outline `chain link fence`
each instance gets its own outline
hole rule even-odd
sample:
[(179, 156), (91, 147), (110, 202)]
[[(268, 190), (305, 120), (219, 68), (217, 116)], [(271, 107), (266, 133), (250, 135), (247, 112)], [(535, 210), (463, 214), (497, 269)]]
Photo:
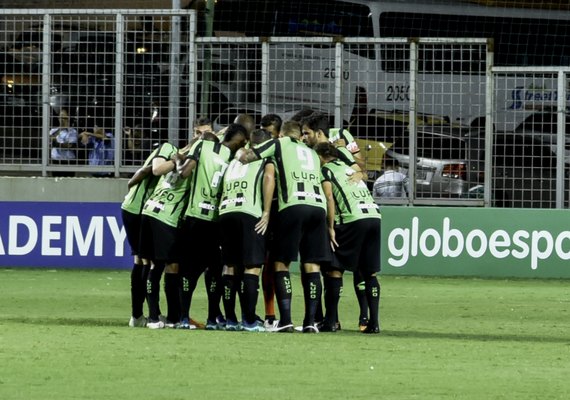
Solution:
[(566, 109), (567, 69), (524, 70), (494, 67), (491, 43), (483, 39), (413, 39), (257, 37), (195, 37), (195, 14), (190, 11), (158, 10), (36, 10), (21, 10), (14, 14), (4, 13), (0, 18), (3, 33), (0, 145), (0, 170), (6, 174), (128, 176), (139, 166), (156, 143), (167, 140), (182, 146), (192, 136), (193, 120), (204, 115), (212, 119), (214, 131), (224, 128), (240, 113), (252, 114), (258, 122), (265, 113), (279, 114), (285, 121), (306, 108), (328, 114), (333, 127), (347, 129), (355, 138), (367, 170), (370, 187), (384, 171), (384, 159), (397, 160), (400, 169), (410, 177), (411, 189), (408, 199), (379, 199), (389, 204), (498, 206), (503, 207), (561, 208), (567, 205)]

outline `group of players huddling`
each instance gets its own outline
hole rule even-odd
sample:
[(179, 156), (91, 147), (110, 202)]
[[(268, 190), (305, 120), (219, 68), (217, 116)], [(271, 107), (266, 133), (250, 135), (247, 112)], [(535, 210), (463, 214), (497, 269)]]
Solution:
[[(363, 180), (364, 172), (358, 157), (358, 145), (345, 129), (330, 129), (327, 115), (304, 110), (285, 123), (275, 113), (263, 116), (259, 130), (250, 116), (241, 114), (233, 123), (215, 135), (208, 118), (197, 119), (194, 128), (194, 137), (186, 147), (180, 149), (169, 143), (159, 145), (129, 181), (129, 191), (122, 205), (123, 221), (135, 259), (131, 275), (132, 315), (128, 325), (132, 327), (195, 329), (202, 326), (190, 317), (191, 301), (200, 276), (204, 273), (208, 303), (207, 319), (204, 327), (211, 330), (295, 332), (291, 314), (292, 285), (289, 270), (292, 261), (300, 260), (305, 309), (303, 323), (297, 329), (305, 333), (334, 332), (339, 329), (338, 308), (345, 270), (353, 271), (355, 290), (360, 308), (359, 327), (362, 333), (380, 333), (379, 312), (380, 286), (376, 275), (380, 270), (380, 212)], [(260, 278), (262, 274), (265, 302), (265, 320), (256, 315)], [(167, 314), (163, 317), (159, 304), (161, 279), (163, 275)], [(275, 318), (273, 300), (275, 294), (279, 311), (279, 319)], [(241, 305), (240, 319), (236, 314), (236, 297)], [(142, 314), (145, 299), (148, 306), (148, 318)]]

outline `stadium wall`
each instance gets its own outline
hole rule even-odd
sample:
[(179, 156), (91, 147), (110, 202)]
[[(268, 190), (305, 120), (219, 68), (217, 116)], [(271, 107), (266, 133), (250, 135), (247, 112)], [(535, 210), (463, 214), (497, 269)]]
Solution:
[[(382, 273), (393, 275), (416, 275), (541, 278), (570, 278), (570, 213), (566, 210), (472, 208), (462, 207), (416, 207), (382, 206)], [(120, 214), (120, 204), (126, 192), (127, 179), (82, 178), (0, 177), (0, 267), (101, 268), (131, 268), (132, 260)]]

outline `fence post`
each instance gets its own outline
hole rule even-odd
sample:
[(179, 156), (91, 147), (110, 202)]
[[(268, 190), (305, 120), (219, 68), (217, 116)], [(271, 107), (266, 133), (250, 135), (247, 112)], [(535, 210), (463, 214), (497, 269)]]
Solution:
[(262, 116), (268, 114), (269, 84), (269, 43), (268, 38), (261, 38), (261, 55), (262, 59), (261, 64), (261, 112)]
[(190, 140), (193, 135), (193, 124), (196, 118), (197, 111), (196, 100), (196, 72), (197, 68), (196, 55), (198, 50), (195, 38), (196, 24), (196, 12), (190, 12), (190, 28), (187, 46), (188, 50), (187, 60), (188, 64), (188, 105), (187, 103), (188, 111), (188, 128), (187, 139)]
[[(168, 109), (168, 138), (170, 142), (180, 146), (179, 118), (180, 96), (180, 46), (181, 34), (180, 30), (181, 24), (181, 17), (175, 14), (171, 19), (170, 69), (169, 84)], [(174, 1), (173, 6), (175, 5), (176, 1)]]
[(557, 73), (558, 98), (557, 96), (557, 125), (556, 166), (556, 207), (560, 209), (564, 208), (565, 180), (565, 149), (566, 125), (566, 73), (560, 69)]
[(124, 71), (123, 67), (124, 59), (124, 48), (123, 44), (124, 40), (124, 17), (121, 13), (117, 13), (116, 18), (116, 29), (115, 44), (116, 48), (115, 69), (115, 111), (114, 126), (115, 136), (114, 134), (115, 145), (114, 158), (115, 176), (118, 177), (120, 164), (122, 158), (123, 136), (123, 93)]
[(338, 40), (335, 45), (335, 69), (336, 73), (335, 78), (335, 94), (334, 103), (335, 127), (339, 128), (343, 128), (343, 109), (342, 98), (343, 70), (342, 72), (343, 64), (343, 47), (345, 44)]
[(51, 141), (49, 136), (51, 125), (50, 89), (51, 71), (51, 49), (52, 45), (51, 40), (51, 15), (47, 12), (43, 18), (43, 24), (42, 71), (42, 118), (41, 141), (41, 154), (42, 176), (47, 176), (47, 167), (49, 162), (50, 146)]
[(417, 138), (417, 126), (416, 122), (417, 104), (417, 86), (418, 64), (418, 40), (413, 37), (410, 41), (410, 72), (409, 107), (409, 123), (408, 127), (409, 133), (409, 165), (408, 174), (410, 189), (408, 200), (411, 204), (415, 198), (416, 192), (416, 174), (417, 152), (416, 140)]
[(494, 106), (495, 102), (494, 79), (494, 74), (493, 70), (494, 62), (494, 44), (493, 39), (488, 39), (486, 57), (486, 78), (485, 101), (485, 111), (486, 115), (485, 122), (485, 142), (484, 146), (485, 150), (484, 157), (484, 207), (491, 207), (492, 182), (492, 153), (494, 129)]

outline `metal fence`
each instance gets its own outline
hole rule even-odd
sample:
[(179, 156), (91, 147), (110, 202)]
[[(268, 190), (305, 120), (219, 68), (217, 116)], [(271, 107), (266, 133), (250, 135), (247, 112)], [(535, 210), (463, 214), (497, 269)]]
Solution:
[[(2, 65), (2, 123), (0, 127), (0, 171), (7, 173), (36, 173), (44, 176), (65, 174), (122, 176), (134, 172), (156, 142), (168, 140), (181, 145), (192, 135), (193, 122), (197, 116), (210, 116), (216, 131), (231, 122), (240, 113), (252, 114), (258, 122), (262, 115), (274, 112), (286, 120), (307, 107), (329, 114), (332, 126), (346, 128), (356, 139), (367, 168), (370, 187), (383, 171), (383, 159), (397, 159), (400, 168), (411, 178), (411, 193), (407, 199), (380, 199), (386, 203), (425, 205), (463, 205), (508, 207), (561, 208), (567, 206), (566, 109), (567, 69), (511, 69), (494, 67), (492, 47), (485, 39), (445, 39), (297, 38), (195, 37), (195, 16), (193, 12), (164, 10), (38, 10), (4, 10), (0, 20), (4, 42)], [(75, 144), (66, 145), (64, 135), (77, 136)]]

